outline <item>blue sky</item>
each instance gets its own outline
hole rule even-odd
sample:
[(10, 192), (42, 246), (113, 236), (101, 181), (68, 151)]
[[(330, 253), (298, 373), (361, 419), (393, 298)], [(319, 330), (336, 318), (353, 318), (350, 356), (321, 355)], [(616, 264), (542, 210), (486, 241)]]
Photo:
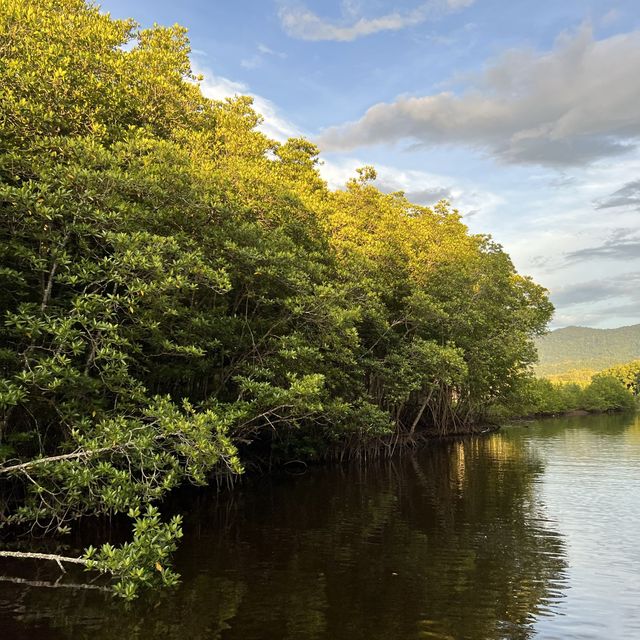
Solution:
[(557, 309), (553, 326), (577, 325), (611, 327), (640, 322), (640, 3), (636, 0), (517, 0), (300, 0), (184, 0), (180, 2), (107, 0), (100, 5), (116, 17), (133, 17), (143, 25), (179, 23), (189, 28), (194, 69), (205, 75), (203, 90), (214, 99), (245, 92), (254, 96), (256, 108), (266, 116), (265, 131), (278, 139), (301, 134), (313, 139), (322, 148), (323, 174), (332, 187), (339, 187), (363, 164), (375, 164), (382, 190), (403, 190), (416, 201), (427, 205), (445, 196), (461, 211), (472, 232), (490, 233), (511, 255), (518, 269), (549, 288)]

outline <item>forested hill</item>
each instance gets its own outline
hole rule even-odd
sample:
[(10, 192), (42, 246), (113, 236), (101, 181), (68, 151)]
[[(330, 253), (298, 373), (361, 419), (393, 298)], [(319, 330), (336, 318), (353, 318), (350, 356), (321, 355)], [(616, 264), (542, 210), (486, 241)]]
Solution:
[(580, 369), (601, 370), (610, 366), (640, 358), (640, 324), (612, 329), (598, 329), (573, 326), (559, 329), (537, 339), (537, 346), (539, 354), (539, 362), (536, 371), (539, 375), (552, 375)]

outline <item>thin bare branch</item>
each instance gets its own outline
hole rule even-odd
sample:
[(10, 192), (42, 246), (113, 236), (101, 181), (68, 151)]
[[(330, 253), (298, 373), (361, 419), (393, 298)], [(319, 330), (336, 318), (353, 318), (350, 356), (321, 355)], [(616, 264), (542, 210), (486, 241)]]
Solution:
[(27, 462), (9, 466), (0, 467), (0, 475), (18, 472), (24, 472), (36, 466), (56, 462), (68, 460), (74, 460), (91, 457), (114, 449), (111, 447), (104, 447), (96, 450), (81, 450), (66, 454), (61, 455), (35, 459)]
[(85, 566), (89, 563), (85, 558), (63, 556), (55, 554), (49, 554), (28, 552), (6, 551), (0, 551), (0, 557), (14, 558), (19, 559), (24, 559), (47, 560), (56, 562), (63, 572), (66, 572), (62, 564), (62, 563), (79, 564)]

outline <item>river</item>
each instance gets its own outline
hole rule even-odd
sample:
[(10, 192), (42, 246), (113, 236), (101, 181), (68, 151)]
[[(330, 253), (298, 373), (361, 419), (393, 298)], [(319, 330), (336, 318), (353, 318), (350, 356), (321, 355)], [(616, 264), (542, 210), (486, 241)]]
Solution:
[[(547, 420), (505, 428), (491, 436), (432, 443), (419, 451), (368, 464), (334, 465), (253, 480), (223, 498), (200, 496), (185, 514), (185, 536), (175, 561), (183, 579), (177, 591), (150, 595), (129, 606), (99, 591), (63, 587), (84, 577), (67, 574), (55, 589), (0, 581), (0, 636), (2, 640), (107, 639), (255, 640), (572, 639), (640, 639), (640, 419), (618, 415)], [(57, 578), (57, 569), (48, 567), (22, 579), (39, 580)]]

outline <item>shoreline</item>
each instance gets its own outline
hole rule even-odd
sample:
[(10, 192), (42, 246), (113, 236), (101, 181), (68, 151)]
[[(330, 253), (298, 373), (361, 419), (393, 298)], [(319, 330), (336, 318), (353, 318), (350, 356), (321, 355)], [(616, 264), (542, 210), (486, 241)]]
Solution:
[(521, 416), (516, 416), (505, 419), (505, 425), (509, 423), (519, 423), (558, 418), (598, 416), (607, 415), (613, 415), (627, 413), (636, 413), (638, 410), (631, 411), (623, 409), (591, 410), (578, 409), (559, 412), (546, 412), (534, 414), (529, 414)]

